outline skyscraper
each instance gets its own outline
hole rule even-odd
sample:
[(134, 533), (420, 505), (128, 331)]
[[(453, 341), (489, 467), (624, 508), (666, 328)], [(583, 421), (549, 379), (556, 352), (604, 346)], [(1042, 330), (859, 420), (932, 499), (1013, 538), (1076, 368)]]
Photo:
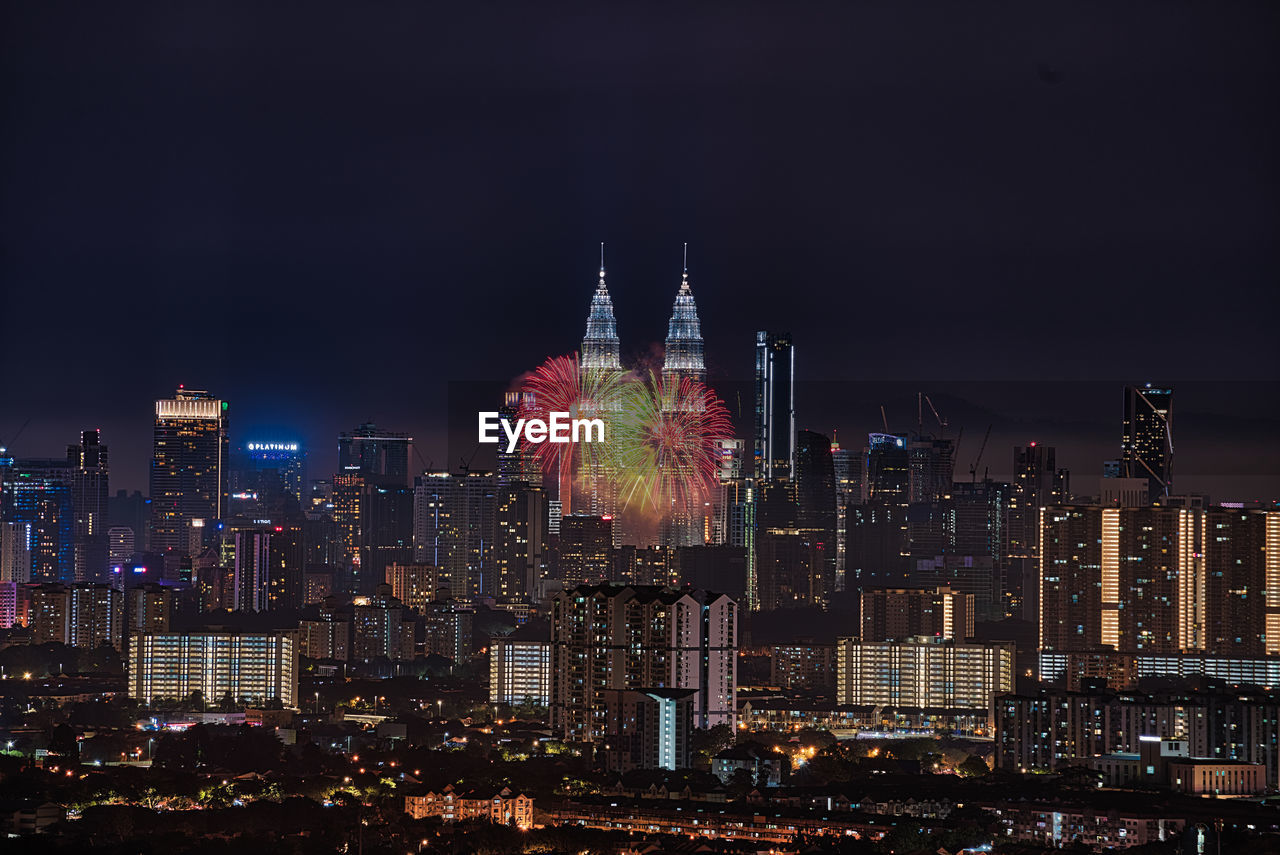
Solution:
[(810, 572), (814, 577), (810, 585), (816, 603), (826, 603), (835, 589), (836, 571), (836, 491), (831, 442), (825, 435), (805, 430), (797, 433), (795, 465), (797, 508), (797, 529), (809, 543), (812, 562)]
[(6, 465), (0, 468), (0, 517), (7, 522), (29, 525), (30, 580), (36, 582), (75, 582), (74, 539), (75, 524), (70, 475), (66, 461), (55, 459), (34, 459), (14, 460), (6, 458)]
[(305, 479), (306, 451), (297, 441), (269, 441), (256, 439), (245, 443), (237, 457), (237, 465), (233, 474), (237, 481), (231, 486), (237, 490), (250, 490), (262, 494), (263, 501), (268, 501), (272, 494), (287, 493), (301, 504)]
[(597, 288), (592, 299), (584, 338), (582, 342), (580, 366), (582, 370), (621, 370), (620, 357), (620, 348), (612, 302), (606, 285), (603, 247), (601, 243), (601, 263)]
[(1172, 430), (1173, 390), (1169, 388), (1154, 388), (1149, 383), (1144, 386), (1126, 386), (1124, 392), (1124, 408), (1121, 467), (1121, 478), (1148, 478), (1150, 486), (1149, 498), (1170, 494), (1172, 485), (1172, 465), (1173, 449)]
[(755, 402), (755, 474), (758, 479), (769, 480), (790, 478), (795, 451), (796, 431), (794, 401), (794, 351), (790, 334), (781, 334), (759, 331), (756, 335)]
[(413, 510), (413, 531), (414, 561), (435, 565), (441, 569), (440, 585), (448, 588), (453, 596), (461, 598), (481, 594), (492, 595), (496, 574), (494, 539), (497, 504), (497, 492), (495, 477), (482, 471), (456, 475), (445, 472), (426, 473), (415, 479)]
[(706, 380), (703, 345), (698, 314), (689, 283), (687, 260), (687, 244), (685, 244), (685, 264), (680, 287), (675, 300), (667, 334), (662, 374), (664, 383), (673, 384), (686, 377), (704, 385)]
[(373, 422), (360, 425), (352, 431), (340, 433), (338, 442), (340, 474), (360, 474), (367, 484), (386, 486), (409, 486), (409, 460), (412, 437), (404, 433), (382, 430)]
[[(508, 453), (505, 443), (499, 443), (496, 453), (497, 459), (496, 475), (498, 485), (503, 486), (521, 482), (532, 485), (539, 486), (543, 483), (541, 470), (536, 459), (521, 442)], [(510, 391), (505, 394), (503, 404), (498, 411), (500, 418), (515, 424), (522, 406), (532, 406), (534, 398), (533, 392), (519, 391)]]
[(79, 444), (67, 445), (67, 463), (72, 496), (75, 579), (79, 581), (105, 581), (109, 576), (108, 507), (109, 488), (108, 481), (108, 447), (101, 443), (99, 430), (84, 430)]
[(152, 526), (150, 548), (157, 553), (172, 550), (183, 552), (198, 552), (201, 529), (224, 517), (228, 498), (228, 464), (227, 403), (204, 391), (189, 390), (179, 387), (173, 399), (156, 400), (155, 411), (153, 457), (150, 475)]

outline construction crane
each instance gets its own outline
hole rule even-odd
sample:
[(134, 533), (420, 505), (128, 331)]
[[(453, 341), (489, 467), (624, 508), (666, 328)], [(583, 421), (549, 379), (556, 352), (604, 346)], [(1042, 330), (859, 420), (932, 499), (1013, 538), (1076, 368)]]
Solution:
[(939, 424), (941, 432), (941, 438), (945, 438), (948, 425), (948, 421), (941, 416), (927, 395), (923, 395), (923, 399), (929, 406)]
[(884, 431), (886, 434), (890, 433), (888, 424), (887, 417), (884, 405), (881, 405), (880, 409), (882, 416), (882, 420), (884, 427)]
[(977, 468), (981, 460), (993, 426), (989, 424), (985, 434), (976, 458), (970, 467), (971, 483), (976, 483), (976, 474)]

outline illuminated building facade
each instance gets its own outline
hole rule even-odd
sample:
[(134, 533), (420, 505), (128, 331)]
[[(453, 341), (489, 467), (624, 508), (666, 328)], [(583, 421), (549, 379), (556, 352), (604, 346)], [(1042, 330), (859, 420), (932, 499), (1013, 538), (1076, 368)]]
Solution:
[(935, 638), (888, 642), (862, 641), (856, 638), (839, 638), (837, 642), (837, 704), (903, 707), (990, 710), (996, 695), (1012, 692), (1013, 686), (1014, 648), (1012, 643), (966, 643), (940, 640)]
[(210, 631), (191, 633), (136, 633), (130, 637), (129, 695), (147, 705), (155, 698), (186, 698), (197, 689), (208, 702), (215, 702), (226, 695), (256, 703), (278, 698), (286, 708), (296, 708), (298, 703), (298, 670), (299, 640), (297, 631), (271, 632), (235, 632)]
[(224, 518), (228, 497), (228, 465), (227, 404), (204, 391), (178, 389), (174, 398), (156, 400), (153, 439), (153, 454), (150, 475), (151, 523), (150, 549), (160, 553), (172, 550), (189, 553), (198, 552), (203, 538), (203, 529)]
[(946, 587), (930, 589), (915, 589), (867, 588), (861, 594), (861, 640), (866, 641), (880, 641), (903, 640), (914, 637), (932, 637), (964, 641), (974, 636), (975, 604), (973, 595), (958, 592)]
[(518, 705), (529, 704), (545, 708), (550, 704), (552, 676), (551, 667), (551, 641), (547, 638), (544, 623), (535, 634), (529, 626), (518, 629), (509, 636), (493, 638), (489, 651), (490, 671), (490, 703)]
[(1172, 487), (1173, 430), (1173, 390), (1169, 388), (1153, 388), (1150, 383), (1143, 386), (1130, 385), (1124, 388), (1123, 431), (1121, 453), (1121, 478), (1148, 478), (1150, 499), (1170, 495)]
[(1197, 651), (1220, 656), (1254, 656), (1280, 654), (1280, 596), (1272, 595), (1280, 581), (1280, 511), (1192, 507), (1107, 508), (1095, 506), (1054, 506), (1042, 510), (1040, 586), (1040, 649), (1046, 651), (1111, 650), (1155, 654)]
[(421, 613), (428, 603), (435, 600), (441, 581), (441, 569), (431, 564), (409, 564), (393, 563), (385, 569), (385, 580), (391, 589), (391, 595), (409, 608)]
[(598, 284), (592, 299), (584, 338), (582, 342), (580, 366), (582, 370), (621, 370), (619, 341), (611, 296), (606, 286), (602, 244)]
[(538, 486), (521, 482), (498, 486), (496, 498), (494, 552), (494, 584), (488, 588), (489, 593), (501, 597), (520, 597), (531, 596), (545, 573), (545, 546), (547, 538), (548, 513), (547, 494)]
[(791, 335), (759, 331), (756, 335), (755, 389), (755, 445), (754, 449), (755, 475), (758, 480), (790, 479), (795, 452), (796, 432), (794, 398), (795, 362)]
[(417, 563), (431, 564), (441, 569), (441, 587), (447, 587), (453, 597), (464, 598), (479, 594), (497, 594), (491, 588), (496, 584), (494, 535), (497, 504), (497, 484), (493, 475), (481, 471), (455, 475), (445, 472), (426, 473), (415, 479), (413, 506), (413, 560)]
[(75, 582), (75, 517), (69, 470), (65, 461), (54, 459), (33, 459), (15, 460), (4, 458), (0, 467), (0, 515), (6, 522), (29, 527), (30, 581), (39, 582)]
[(572, 514), (561, 519), (558, 556), (559, 574), (567, 588), (588, 582), (600, 582), (610, 578), (612, 563), (612, 518), (607, 516)]
[(694, 726), (735, 725), (737, 677), (737, 603), (725, 595), (696, 590), (676, 591), (658, 586), (584, 585), (557, 593), (552, 602), (552, 681), (551, 716), (553, 732), (568, 741), (595, 743), (607, 736), (610, 717), (607, 693), (625, 690), (693, 689)]
[(700, 331), (700, 323), (690, 285), (687, 264), (687, 243), (685, 247), (686, 261), (680, 286), (676, 296), (665, 342), (662, 376), (665, 384), (678, 384), (681, 379), (688, 378), (703, 385), (706, 381), (703, 340)]

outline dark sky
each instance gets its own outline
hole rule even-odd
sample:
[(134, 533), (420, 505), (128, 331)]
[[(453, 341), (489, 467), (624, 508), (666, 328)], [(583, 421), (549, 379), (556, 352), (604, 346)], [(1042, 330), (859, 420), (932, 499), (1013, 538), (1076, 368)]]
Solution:
[(747, 377), (755, 328), (791, 330), (802, 376), (819, 384), (800, 421), (855, 434), (878, 427), (877, 397), (896, 395), (895, 428), (913, 424), (915, 390), (934, 391), (967, 417), (966, 441), (994, 422), (992, 475), (1008, 470), (1009, 445), (1033, 427), (1094, 472), (1116, 444), (1122, 381), (1176, 383), (1189, 434), (1178, 434), (1201, 489), (1244, 490), (1280, 494), (1277, 309), (1280, 7), (1273, 3), (645, 4), (319, 3), (4, 4), (0, 26), (0, 442), (32, 420), (13, 448), (20, 455), (56, 455), (81, 426), (100, 426), (112, 448), (115, 486), (144, 489), (152, 401), (183, 382), (231, 400), (233, 442), (268, 433), (299, 435), (313, 450), (313, 477), (334, 466), (334, 434), (365, 419), (412, 432), (437, 466), (458, 455), (444, 441), (449, 381), (504, 380), (578, 345), (594, 281), (597, 242), (604, 240), (624, 351), (642, 353), (664, 336), (686, 239), (714, 382)]

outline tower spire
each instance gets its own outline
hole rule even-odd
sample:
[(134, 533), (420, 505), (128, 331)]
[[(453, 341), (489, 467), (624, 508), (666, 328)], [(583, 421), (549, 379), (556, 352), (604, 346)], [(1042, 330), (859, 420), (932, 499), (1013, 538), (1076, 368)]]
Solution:
[(689, 290), (688, 279), (688, 274), (687, 253), (688, 243), (684, 241), (683, 248), (683, 266), (681, 290), (685, 291)]
[(604, 258), (604, 243), (601, 241), (599, 275), (597, 288), (591, 302), (585, 335), (580, 353), (582, 369), (620, 369), (619, 347), (612, 301), (606, 285)]

